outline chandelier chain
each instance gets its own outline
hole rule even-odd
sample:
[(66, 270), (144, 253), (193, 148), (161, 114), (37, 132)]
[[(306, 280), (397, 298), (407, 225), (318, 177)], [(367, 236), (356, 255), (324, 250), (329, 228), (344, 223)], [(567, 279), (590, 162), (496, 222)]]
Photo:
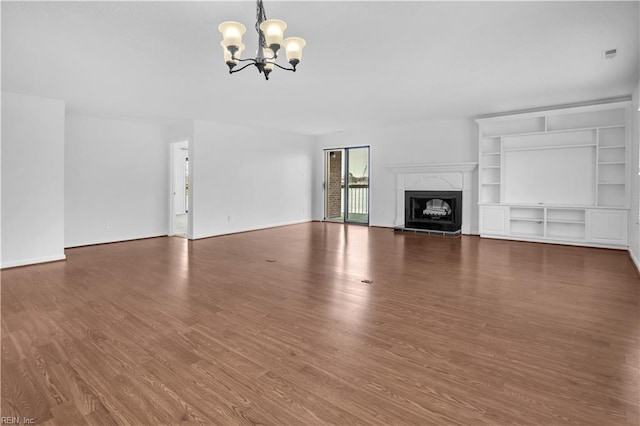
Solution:
[(257, 0), (256, 5), (256, 21), (255, 28), (259, 36), (259, 47), (266, 47), (266, 43), (264, 34), (259, 25), (267, 19), (266, 13), (263, 4), (263, 0)]

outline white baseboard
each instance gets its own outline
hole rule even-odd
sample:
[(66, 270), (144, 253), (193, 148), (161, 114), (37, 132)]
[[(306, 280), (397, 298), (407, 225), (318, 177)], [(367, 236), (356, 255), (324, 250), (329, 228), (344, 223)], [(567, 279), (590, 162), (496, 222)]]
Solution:
[(160, 233), (156, 234), (144, 235), (132, 237), (126, 237), (123, 239), (115, 239), (103, 240), (78, 242), (67, 245), (65, 245), (65, 249), (75, 248), (95, 245), (108, 244), (122, 242), (133, 241), (145, 239), (161, 237), (168, 236), (168, 233)]
[(480, 234), (481, 239), (482, 238), (515, 241), (540, 243), (557, 245), (587, 247), (620, 250), (628, 250), (628, 245), (621, 245), (602, 243), (575, 241), (570, 241), (546, 239), (533, 237), (529, 237), (501, 235)]
[(4, 262), (2, 262), (1, 269), (30, 265), (44, 263), (52, 262), (57, 261), (66, 260), (66, 255), (62, 254), (63, 255), (49, 256), (38, 258), (26, 259)]
[(240, 228), (222, 232), (220, 233), (209, 235), (202, 235), (194, 236), (193, 239), (194, 240), (209, 238), (218, 236), (234, 234), (238, 233), (254, 231), (279, 227), (299, 224), (312, 222), (312, 219), (305, 219), (299, 220), (286, 222), (282, 222), (273, 224), (264, 225), (256, 227), (252, 227)]
[(640, 272), (640, 261), (636, 255), (635, 255), (631, 249), (630, 247), (628, 251), (630, 256), (630, 257), (634, 263), (637, 270)]

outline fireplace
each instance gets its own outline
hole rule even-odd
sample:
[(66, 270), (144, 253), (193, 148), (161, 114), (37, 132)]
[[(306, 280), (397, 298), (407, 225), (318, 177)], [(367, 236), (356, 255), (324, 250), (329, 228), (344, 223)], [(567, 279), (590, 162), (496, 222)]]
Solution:
[[(403, 232), (419, 232), (453, 235), (477, 233), (478, 218), (474, 214), (478, 211), (475, 209), (474, 178), (473, 174), (477, 167), (477, 163), (465, 162), (467, 163), (418, 163), (394, 165), (386, 167), (396, 175), (395, 212), (394, 229)], [(458, 212), (458, 231), (451, 232), (416, 228), (409, 228), (411, 220), (407, 221), (405, 206), (409, 204), (406, 201), (406, 191), (431, 191), (439, 193), (454, 191), (464, 197), (464, 204), (461, 198), (458, 199), (455, 206)], [(437, 221), (442, 225), (442, 220)]]
[(450, 232), (460, 232), (462, 221), (462, 191), (405, 191), (405, 223), (404, 228)]

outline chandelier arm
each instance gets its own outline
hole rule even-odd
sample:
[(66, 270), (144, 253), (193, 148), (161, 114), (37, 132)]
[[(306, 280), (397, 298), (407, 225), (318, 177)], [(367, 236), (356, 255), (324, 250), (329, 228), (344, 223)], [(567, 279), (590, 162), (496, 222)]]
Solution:
[(297, 70), (294, 68), (290, 68), (284, 67), (274, 62), (269, 62), (271, 63), (277, 67), (284, 70), (289, 71), (295, 72)]
[(256, 59), (252, 58), (248, 58), (244, 59), (236, 58), (235, 57), (232, 59), (239, 61), (237, 62), (242, 62), (253, 61), (251, 62), (255, 63), (257, 62)]
[(252, 62), (247, 64), (238, 69), (233, 70), (229, 70), (230, 75), (231, 74), (239, 72), (250, 66), (255, 64), (256, 62), (254, 61)]

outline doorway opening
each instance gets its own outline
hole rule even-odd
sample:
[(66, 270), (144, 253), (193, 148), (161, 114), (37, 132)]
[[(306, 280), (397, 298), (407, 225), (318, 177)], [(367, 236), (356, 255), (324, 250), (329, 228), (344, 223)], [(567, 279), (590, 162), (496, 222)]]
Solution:
[(171, 144), (171, 187), (170, 231), (170, 235), (173, 235), (184, 238), (188, 238), (189, 191), (190, 183), (188, 142), (184, 141)]
[(325, 150), (325, 181), (324, 185), (325, 193), (325, 210), (324, 219), (328, 221), (348, 223), (369, 224), (369, 146), (363, 147), (345, 148)]

